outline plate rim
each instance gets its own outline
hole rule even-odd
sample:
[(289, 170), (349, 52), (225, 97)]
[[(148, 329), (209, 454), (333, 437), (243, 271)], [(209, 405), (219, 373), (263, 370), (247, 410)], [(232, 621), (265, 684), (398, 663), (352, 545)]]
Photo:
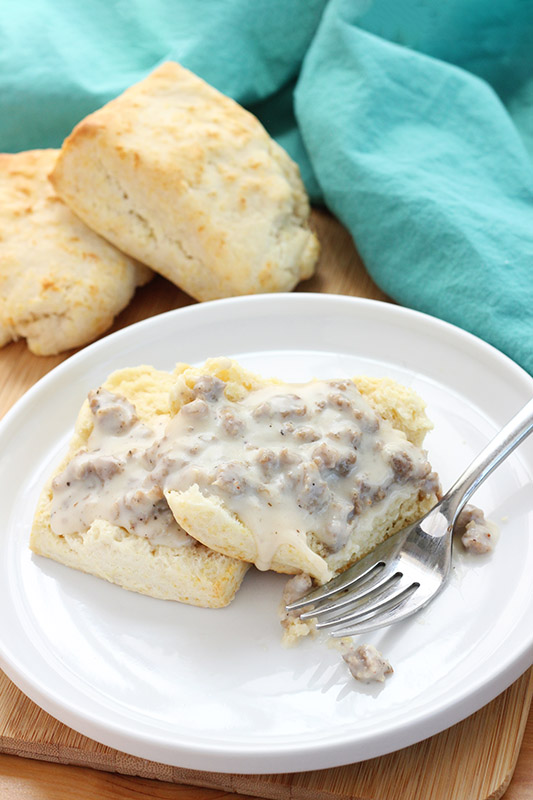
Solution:
[[(182, 318), (192, 314), (196, 315), (216, 306), (222, 309), (232, 305), (249, 306), (269, 304), (273, 302), (305, 305), (311, 301), (334, 304), (341, 302), (360, 308), (380, 308), (385, 313), (407, 321), (418, 320), (474, 346), (488, 358), (500, 360), (503, 366), (513, 372), (516, 379), (526, 387), (533, 388), (533, 379), (525, 370), (496, 348), (461, 328), (423, 312), (372, 299), (333, 294), (309, 293), (280, 293), (271, 295), (256, 295), (212, 301), (171, 310), (142, 320), (105, 336), (66, 359), (43, 376), (18, 399), (0, 421), (0, 443), (8, 431), (12, 419), (16, 419), (42, 392), (46, 392), (48, 384), (61, 379), (62, 373), (97, 357), (101, 351), (137, 335), (139, 331), (164, 325), (167, 319)], [(159, 760), (165, 744), (164, 735), (151, 737), (150, 747), (159, 749), (159, 757), (146, 754), (146, 733), (136, 737), (134, 730), (124, 737), (124, 730), (117, 724), (102, 721), (82, 712), (82, 726), (70, 715), (80, 716), (80, 709), (67, 710), (36, 680), (32, 680), (15, 666), (16, 659), (11, 653), (6, 659), (4, 644), (0, 641), (0, 660), (7, 675), (25, 694), (58, 719), (78, 731), (105, 744), (144, 758)], [(533, 658), (533, 641), (521, 652), (522, 656), (466, 697), (459, 697), (439, 710), (440, 721), (436, 729), (420, 736), (413, 729), (420, 728), (420, 721), (429, 718), (435, 723), (435, 714), (428, 712), (403, 725), (399, 724), (390, 733), (377, 735), (383, 745), (377, 756), (400, 748), (392, 740), (397, 739), (399, 730), (407, 735), (400, 747), (405, 747), (455, 724), (486, 704), (487, 693), (491, 693), (493, 698), (517, 679), (530, 665)], [(261, 753), (265, 745), (252, 746), (247, 754), (248, 764), (235, 764), (234, 758), (221, 745), (218, 749), (211, 744), (205, 749), (194, 744), (185, 767), (204, 769), (207, 753), (211, 761), (210, 770), (248, 773), (281, 771), (266, 768)], [(351, 763), (346, 760), (347, 751), (352, 745), (343, 738), (343, 742), (305, 743), (306, 756), (320, 754), (330, 767)], [(281, 743), (275, 747), (270, 745), (270, 756), (287, 755), (287, 743)], [(375, 757), (376, 753), (368, 746), (356, 755), (359, 760)], [(285, 758), (282, 771), (300, 771), (303, 767), (288, 768)], [(115, 738), (114, 742), (106, 741), (108, 730)], [(302, 745), (296, 745), (288, 751), (298, 753)], [(461, 717), (456, 714), (458, 704), (461, 706)]]

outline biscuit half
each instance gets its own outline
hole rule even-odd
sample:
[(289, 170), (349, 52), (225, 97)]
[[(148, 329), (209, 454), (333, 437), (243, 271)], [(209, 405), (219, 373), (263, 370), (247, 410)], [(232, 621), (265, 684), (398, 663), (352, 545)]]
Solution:
[[(85, 447), (93, 427), (93, 416), (86, 401), (79, 414), (74, 435), (65, 459), (47, 483), (40, 497), (31, 533), (30, 546), (35, 554), (48, 557), (60, 563), (107, 580), (124, 588), (158, 598), (174, 600), (198, 606), (216, 608), (226, 606), (233, 598), (240, 585), (249, 565), (244, 562), (213, 551), (192, 538), (185, 547), (174, 547), (163, 544), (152, 544), (147, 538), (130, 533), (123, 528), (101, 519), (96, 519), (86, 531), (57, 536), (51, 528), (52, 484), (54, 476), (60, 474), (75, 454)], [(140, 420), (148, 425), (154, 424), (158, 419), (164, 422), (169, 415), (169, 391), (176, 379), (172, 374), (147, 367), (139, 367), (114, 372), (102, 386), (108, 390), (127, 399), (134, 405)]]
[(114, 100), (81, 121), (65, 141), (51, 179), (57, 192), (82, 220), (117, 247), (156, 270), (199, 301), (237, 295), (291, 290), (300, 280), (311, 277), (320, 250), (317, 238), (308, 225), (310, 206), (297, 166), (269, 135), (254, 116), (177, 63), (167, 62)]
[[(307, 536), (307, 546), (293, 546), (284, 542), (275, 552), (269, 567), (276, 571), (291, 574), (300, 572), (309, 574), (319, 582), (324, 582), (362, 557), (391, 535), (420, 517), (436, 504), (440, 488), (435, 472), (428, 479), (424, 478), (401, 492), (391, 492), (391, 499), (385, 504), (377, 504), (371, 513), (362, 513), (346, 545), (337, 551), (330, 552), (312, 535)], [(257, 564), (259, 555), (259, 546), (253, 526), (248, 525), (213, 491), (194, 484), (180, 490), (169, 489), (165, 495), (176, 520), (194, 537), (212, 549)], [(379, 415), (385, 425), (389, 424), (417, 448), (421, 448), (425, 435), (433, 427), (425, 412), (424, 403), (416, 393), (390, 379), (360, 376), (354, 379), (357, 388), (370, 407)], [(182, 369), (172, 393), (171, 407), (175, 415), (192, 400), (195, 385), (202, 375), (213, 376), (225, 382), (225, 398), (238, 401), (249, 393), (275, 382), (283, 390), (283, 383), (279, 381), (266, 381), (242, 368), (236, 362), (226, 359), (212, 359), (202, 368)], [(288, 502), (298, 502), (295, 495)]]
[(137, 286), (147, 283), (152, 274), (150, 270), (121, 252), (85, 225), (54, 192), (47, 177), (56, 163), (58, 150), (41, 150), (0, 155), (0, 346), (22, 337), (26, 338), (29, 349), (37, 355), (52, 355), (90, 342), (109, 328), (115, 316), (128, 304)]

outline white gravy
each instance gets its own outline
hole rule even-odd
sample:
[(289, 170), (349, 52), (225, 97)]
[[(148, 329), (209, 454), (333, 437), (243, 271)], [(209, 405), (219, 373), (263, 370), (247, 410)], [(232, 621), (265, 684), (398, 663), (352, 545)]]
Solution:
[(208, 375), (200, 377), (193, 390), (193, 397), (162, 429), (151, 429), (139, 421), (134, 407), (127, 400), (100, 388), (88, 396), (95, 423), (86, 449), (76, 454), (53, 484), (52, 527), (57, 535), (85, 531), (94, 519), (105, 519), (155, 543), (184, 547), (194, 541), (175, 523), (165, 498), (166, 490), (184, 491), (195, 484), (205, 496), (216, 495), (255, 534), (258, 568), (268, 569), (280, 544), (286, 542), (302, 549), (307, 548), (307, 535), (311, 532), (326, 553), (342, 549), (362, 514), (369, 515), (413, 491), (413, 484), (428, 494), (437, 486), (424, 452), (375, 413), (350, 380), (327, 380), (298, 384), (268, 385), (233, 403), (225, 397), (223, 382)]

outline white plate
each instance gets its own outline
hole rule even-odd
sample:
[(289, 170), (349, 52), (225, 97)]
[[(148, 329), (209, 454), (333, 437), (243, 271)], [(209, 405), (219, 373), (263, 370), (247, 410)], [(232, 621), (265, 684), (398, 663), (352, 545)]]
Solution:
[(383, 686), (366, 688), (351, 679), (336, 650), (310, 640), (293, 649), (282, 648), (276, 612), (284, 577), (250, 571), (232, 606), (223, 610), (205, 610), (137, 595), (29, 553), (28, 536), (39, 489), (66, 447), (78, 409), (86, 394), (116, 368), (144, 363), (171, 369), (176, 361), (200, 362), (210, 356), (229, 355), (261, 373), (298, 381), (317, 376), (341, 377), (362, 373), (391, 376), (417, 389), (426, 400), (435, 427), (426, 444), (446, 488), (484, 444), (533, 394), (533, 380), (505, 356), (463, 331), (419, 313), (373, 301), (324, 295), (295, 294), (241, 298), (196, 305), (143, 321), (86, 348), (47, 375), (16, 404), (0, 426), (0, 543), (0, 618), (1, 666), (22, 691), (62, 722), (107, 745), (152, 760), (199, 770), (251, 773), (285, 772), (329, 767), (375, 757), (435, 734), (483, 706), (514, 681), (533, 661), (533, 564), (532, 509), (533, 441), (526, 442), (484, 483), (475, 500), (501, 527), (501, 537), (493, 557), (454, 556), (454, 574), (448, 587), (423, 613), (393, 628), (364, 636), (386, 654), (396, 670)]

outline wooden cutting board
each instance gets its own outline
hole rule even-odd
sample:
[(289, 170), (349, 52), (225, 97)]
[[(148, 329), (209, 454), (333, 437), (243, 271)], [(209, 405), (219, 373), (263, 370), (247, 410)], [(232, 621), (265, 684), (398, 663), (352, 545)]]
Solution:
[[(0, 794), (2, 799), (41, 800), (46, 796), (56, 800), (91, 799), (101, 793), (90, 788), (99, 782), (88, 780), (82, 766), (129, 776), (142, 776), (137, 784), (118, 785), (118, 777), (105, 787), (105, 797), (131, 798), (138, 795), (154, 797), (189, 797), (189, 793), (175, 786), (171, 795), (163, 788), (169, 784), (151, 783), (147, 789), (143, 777), (209, 789), (194, 790), (194, 800), (220, 800), (220, 791), (256, 797), (297, 800), (490, 800), (497, 800), (505, 792), (514, 771), (533, 695), (533, 667), (505, 692), (480, 711), (446, 731), (418, 744), (383, 757), (339, 768), (304, 773), (271, 775), (226, 775), (175, 768), (130, 756), (99, 744), (59, 723), (29, 700), (0, 671), (0, 752), (35, 759), (32, 780), (20, 783), (15, 769), (13, 777), (0, 774)], [(312, 217), (322, 242), (322, 256), (316, 276), (299, 287), (300, 291), (328, 292), (388, 300), (369, 278), (347, 232), (328, 213), (315, 211)], [(33, 383), (68, 356), (40, 358), (30, 355), (22, 341), (0, 349), (0, 418)], [(192, 300), (163, 279), (156, 278), (152, 283), (138, 292), (135, 299), (116, 321), (116, 329), (151, 315), (188, 304)], [(43, 761), (63, 764), (60, 783), (54, 783), (43, 765), (40, 773), (37, 765)]]
[(512, 686), (483, 709), (446, 731), (422, 742), (386, 756), (347, 766), (305, 773), (269, 775), (228, 775), (177, 768), (127, 755), (102, 745), (72, 730), (48, 715), (26, 697), (0, 671), (0, 752), (37, 759), (177, 783), (203, 787), (276, 800), (431, 800), (496, 800), (503, 795), (511, 779), (519, 752), (533, 693), (533, 667)]

